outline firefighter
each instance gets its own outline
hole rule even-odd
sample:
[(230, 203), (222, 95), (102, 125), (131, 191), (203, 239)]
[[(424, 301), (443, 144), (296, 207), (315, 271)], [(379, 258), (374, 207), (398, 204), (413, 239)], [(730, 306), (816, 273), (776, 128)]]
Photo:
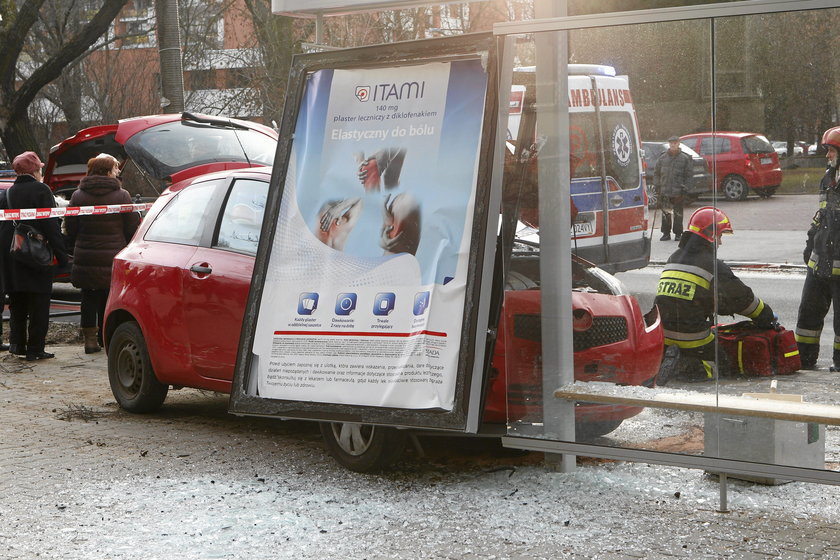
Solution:
[(840, 296), (840, 245), (838, 238), (840, 234), (840, 189), (838, 185), (838, 153), (840, 149), (840, 125), (829, 129), (824, 133), (821, 143), (827, 150), (828, 168), (820, 183), (820, 203), (807, 235), (806, 247), (803, 254), (804, 262), (808, 267), (801, 297), (795, 334), (803, 369), (814, 369), (818, 358), (820, 337), (826, 315), (833, 303), (834, 311), (834, 325), (833, 364), (829, 371), (840, 371), (840, 315), (837, 310)]
[[(726, 213), (714, 207), (707, 206), (698, 209), (691, 216), (678, 248), (669, 258), (660, 277), (655, 302), (659, 308), (664, 329), (666, 351), (657, 381), (662, 386), (670, 377), (679, 377), (689, 381), (702, 381), (714, 378), (715, 346), (715, 335), (712, 327), (715, 323), (715, 311), (719, 315), (739, 314), (748, 317), (760, 328), (770, 328), (776, 325), (777, 317), (769, 306), (755, 296), (752, 290), (740, 280), (724, 262), (716, 258), (716, 247), (720, 246), (722, 233), (734, 233)], [(729, 371), (720, 352), (722, 362), (717, 364), (720, 374)]]

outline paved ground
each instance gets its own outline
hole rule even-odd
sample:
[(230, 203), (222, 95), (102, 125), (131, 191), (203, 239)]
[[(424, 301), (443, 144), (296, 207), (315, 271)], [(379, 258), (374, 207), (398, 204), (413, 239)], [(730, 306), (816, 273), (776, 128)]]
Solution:
[(324, 452), (313, 424), (228, 416), (225, 396), (190, 390), (172, 392), (160, 414), (139, 417), (119, 410), (108, 389), (104, 355), (85, 355), (78, 346), (52, 347), (58, 358), (32, 364), (5, 355), (0, 361), (0, 558), (114, 559), (119, 558), (498, 558), (743, 558), (835, 558), (840, 556), (840, 489), (799, 483), (773, 488), (734, 482), (730, 491), (731, 514), (716, 513), (718, 485), (698, 471), (582, 460), (576, 473), (554, 473), (542, 467), (540, 454), (520, 455), (473, 441), (444, 438), (426, 442), (426, 457), (410, 454), (395, 472), (382, 476), (360, 475), (340, 469)]
[[(805, 246), (806, 234), (818, 205), (818, 195), (778, 195), (769, 199), (749, 198), (745, 201), (733, 202), (717, 200), (717, 204), (731, 220), (735, 234), (724, 236), (724, 241), (718, 256), (728, 262), (755, 262), (802, 266), (802, 252)], [(652, 235), (651, 262), (664, 262), (677, 247), (675, 241), (659, 241), (660, 213), (656, 211), (654, 228)], [(698, 207), (712, 204), (712, 200), (701, 200), (684, 209), (684, 227), (690, 216)]]

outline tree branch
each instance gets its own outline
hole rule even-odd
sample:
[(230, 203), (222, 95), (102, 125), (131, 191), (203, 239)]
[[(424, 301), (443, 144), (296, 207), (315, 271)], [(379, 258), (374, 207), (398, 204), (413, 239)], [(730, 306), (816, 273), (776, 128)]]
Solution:
[[(11, 115), (23, 114), (41, 89), (60, 75), (64, 67), (86, 53), (87, 49), (107, 30), (111, 23), (129, 0), (109, 0), (96, 14), (60, 51), (56, 53), (27, 79), (23, 83), (12, 98), (6, 100), (12, 107)], [(32, 1), (37, 4), (38, 0)]]

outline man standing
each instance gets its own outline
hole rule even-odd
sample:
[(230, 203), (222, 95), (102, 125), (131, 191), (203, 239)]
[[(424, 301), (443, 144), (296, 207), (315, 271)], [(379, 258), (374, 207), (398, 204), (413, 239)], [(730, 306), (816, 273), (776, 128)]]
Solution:
[(673, 136), (668, 139), (669, 149), (660, 156), (655, 165), (654, 178), (654, 184), (659, 195), (660, 207), (662, 211), (661, 228), (662, 235), (660, 240), (664, 241), (672, 239), (670, 234), (673, 227), (674, 239), (679, 242), (683, 231), (683, 216), (684, 196), (692, 176), (692, 158), (680, 149), (680, 142), (678, 136)]

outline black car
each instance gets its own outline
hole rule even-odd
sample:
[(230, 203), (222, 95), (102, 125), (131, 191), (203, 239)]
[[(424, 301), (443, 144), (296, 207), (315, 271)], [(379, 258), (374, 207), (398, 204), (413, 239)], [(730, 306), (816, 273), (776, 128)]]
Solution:
[[(686, 202), (690, 202), (712, 191), (713, 179), (705, 159), (685, 144), (681, 143), (681, 150), (691, 156), (694, 164), (693, 169), (693, 177), (686, 194)], [(649, 208), (655, 208), (658, 198), (653, 181), (656, 162), (663, 152), (668, 150), (669, 142), (642, 142), (645, 173)]]

